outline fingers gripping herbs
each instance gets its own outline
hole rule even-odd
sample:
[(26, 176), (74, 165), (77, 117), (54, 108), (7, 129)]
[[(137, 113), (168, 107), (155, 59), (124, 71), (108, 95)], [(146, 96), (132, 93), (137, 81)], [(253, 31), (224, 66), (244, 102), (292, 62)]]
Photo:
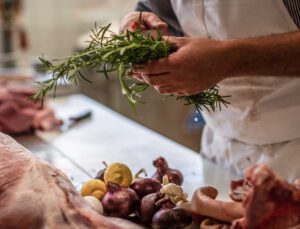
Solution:
[[(160, 58), (165, 57), (175, 51), (171, 44), (166, 42), (158, 30), (155, 38), (148, 32), (142, 31), (140, 23), (137, 30), (133, 32), (129, 31), (123, 34), (116, 34), (110, 30), (110, 25), (103, 27), (97, 27), (97, 24), (91, 31), (89, 44), (87, 48), (81, 52), (78, 52), (71, 56), (66, 58), (50, 62), (43, 55), (40, 59), (46, 70), (52, 74), (52, 78), (46, 81), (40, 83), (40, 90), (32, 97), (36, 101), (43, 99), (51, 91), (55, 93), (57, 85), (64, 82), (72, 83), (76, 84), (80, 81), (86, 81), (90, 82), (81, 72), (85, 69), (93, 69), (109, 78), (109, 73), (118, 71), (118, 77), (122, 89), (122, 93), (126, 96), (131, 106), (135, 109), (136, 103), (140, 102), (139, 99), (144, 91), (148, 88), (148, 84), (132, 80), (128, 76), (137, 69), (139, 64), (152, 60), (156, 60)], [(213, 110), (227, 104), (226, 97), (219, 95), (216, 87), (195, 95), (189, 96), (180, 96), (176, 99), (184, 100), (187, 105), (193, 104), (199, 112), (202, 108)]]

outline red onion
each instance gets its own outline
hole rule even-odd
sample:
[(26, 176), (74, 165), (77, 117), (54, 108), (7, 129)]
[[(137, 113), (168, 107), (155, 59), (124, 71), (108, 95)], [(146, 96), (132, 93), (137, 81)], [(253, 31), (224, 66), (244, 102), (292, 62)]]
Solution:
[(146, 196), (145, 195), (141, 201), (140, 210), (140, 216), (141, 222), (145, 224), (149, 224), (152, 222), (152, 218), (156, 211), (157, 212), (161, 207), (161, 203), (157, 204), (155, 203), (165, 197), (165, 194), (158, 192), (156, 193), (151, 193)]
[(104, 212), (109, 216), (125, 218), (132, 213), (133, 213), (138, 209), (139, 205), (139, 199), (135, 191), (129, 188), (124, 188), (117, 184), (112, 182), (108, 182), (108, 191), (105, 195), (101, 201), (104, 209)]
[(157, 206), (161, 206), (161, 209), (171, 209), (177, 206), (171, 201), (172, 200), (168, 197), (165, 197), (160, 199), (155, 203)]
[(149, 224), (152, 222), (152, 218), (153, 216), (161, 207), (155, 204), (158, 199), (162, 196), (164, 196), (164, 194), (158, 193), (151, 193), (153, 194), (149, 194), (142, 198), (140, 208), (140, 216), (141, 222), (145, 224)]
[(152, 177), (154, 179), (160, 181), (158, 182), (162, 182), (163, 175), (164, 177), (166, 174), (170, 183), (174, 183), (178, 185), (181, 185), (183, 182), (183, 176), (179, 170), (169, 168), (167, 163), (165, 159), (162, 157), (160, 157), (153, 161), (153, 165), (158, 169)]
[(154, 214), (152, 221), (152, 225), (154, 229), (181, 229), (191, 224), (192, 222), (192, 217), (190, 213), (183, 209), (178, 207), (176, 207), (171, 209), (165, 208), (163, 208)]
[(143, 178), (134, 182), (130, 187), (132, 189), (137, 193), (140, 198), (142, 198), (147, 195), (153, 193), (155, 193), (160, 190), (162, 186), (160, 182), (156, 180), (149, 178)]
[(156, 193), (154, 193), (146, 195), (141, 201), (140, 210), (140, 218), (142, 223), (146, 224), (150, 224), (152, 221), (153, 216), (157, 211), (163, 207), (164, 208), (174, 208), (175, 206), (174, 204), (169, 198), (165, 197), (165, 194), (158, 192)]
[(197, 215), (199, 214), (192, 213), (192, 217), (194, 224), (198, 225), (202, 225), (201, 224), (205, 219), (207, 219), (207, 216)]
[(136, 224), (137, 224), (141, 225), (142, 223), (139, 215), (137, 214), (133, 214), (129, 215), (127, 218), (126, 216), (126, 220), (128, 220)]

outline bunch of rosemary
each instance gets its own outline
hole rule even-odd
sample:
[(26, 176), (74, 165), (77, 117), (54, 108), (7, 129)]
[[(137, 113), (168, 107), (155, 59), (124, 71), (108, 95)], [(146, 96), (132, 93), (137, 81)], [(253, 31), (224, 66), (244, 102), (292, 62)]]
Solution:
[[(107, 79), (110, 72), (118, 71), (118, 76), (123, 93), (127, 98), (131, 106), (135, 109), (135, 105), (143, 92), (148, 88), (149, 84), (134, 81), (126, 76), (135, 70), (136, 65), (140, 64), (149, 60), (155, 60), (167, 56), (173, 51), (172, 44), (165, 42), (159, 31), (157, 31), (157, 38), (152, 37), (149, 32), (142, 31), (139, 23), (137, 31), (132, 32), (130, 31), (120, 35), (116, 34), (110, 30), (110, 24), (104, 27), (97, 27), (97, 24), (91, 31), (89, 44), (87, 48), (81, 52), (78, 52), (71, 56), (60, 60), (49, 61), (43, 56), (39, 58), (46, 70), (52, 74), (52, 78), (46, 81), (40, 83), (40, 90), (32, 97), (36, 101), (43, 99), (51, 91), (55, 93), (57, 85), (61, 82), (77, 83), (78, 81), (83, 80), (90, 82), (81, 72), (84, 69), (94, 69), (100, 73), (104, 73)], [(193, 104), (199, 112), (203, 108), (209, 110), (210, 107), (213, 111), (217, 108), (221, 109), (222, 104), (227, 105), (226, 96), (218, 95), (218, 88), (214, 87), (206, 91), (190, 96), (180, 96), (176, 99), (184, 100), (187, 105)], [(57, 61), (60, 63), (53, 64)]]

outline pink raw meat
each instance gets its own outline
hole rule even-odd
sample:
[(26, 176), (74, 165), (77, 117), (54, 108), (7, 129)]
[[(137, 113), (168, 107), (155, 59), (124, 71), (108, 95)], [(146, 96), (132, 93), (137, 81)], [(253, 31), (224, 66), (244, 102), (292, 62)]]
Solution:
[(34, 129), (50, 130), (60, 125), (61, 121), (56, 119), (53, 110), (44, 106), (42, 109), (39, 102), (36, 104), (28, 98), (36, 92), (32, 88), (9, 87), (3, 84), (0, 84), (0, 131), (5, 133), (12, 134), (18, 134), (31, 131)]
[(89, 207), (85, 201), (79, 194), (65, 175), (61, 171), (46, 163), (41, 161), (29, 151), (20, 145), (9, 136), (0, 133), (0, 228), (3, 229), (103, 229), (141, 229), (141, 227), (127, 221), (121, 219), (105, 217), (97, 213)]
[(247, 196), (242, 200), (245, 207), (245, 214), (243, 218), (235, 221), (232, 228), (237, 229), (285, 229), (289, 228), (292, 229), (300, 228), (300, 190), (297, 184), (290, 184), (277, 176), (265, 165), (258, 165), (249, 169), (246, 174), (246, 178), (251, 184), (251, 189), (247, 190)]

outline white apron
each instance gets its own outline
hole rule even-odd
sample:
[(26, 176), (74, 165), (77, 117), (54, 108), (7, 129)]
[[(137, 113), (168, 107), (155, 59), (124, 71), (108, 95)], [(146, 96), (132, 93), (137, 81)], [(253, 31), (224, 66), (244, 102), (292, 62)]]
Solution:
[[(266, 77), (239, 77), (226, 79), (219, 83), (221, 95), (231, 95), (229, 107), (212, 113), (202, 112), (207, 123), (203, 132), (201, 153), (208, 158), (226, 166), (241, 174), (252, 164), (265, 162), (283, 177), (291, 181), (300, 176), (300, 78), (264, 76)], [(204, 36), (219, 40), (253, 37), (282, 33), (298, 30), (282, 0), (171, 0), (173, 8), (177, 16), (181, 26), (187, 36)]]

